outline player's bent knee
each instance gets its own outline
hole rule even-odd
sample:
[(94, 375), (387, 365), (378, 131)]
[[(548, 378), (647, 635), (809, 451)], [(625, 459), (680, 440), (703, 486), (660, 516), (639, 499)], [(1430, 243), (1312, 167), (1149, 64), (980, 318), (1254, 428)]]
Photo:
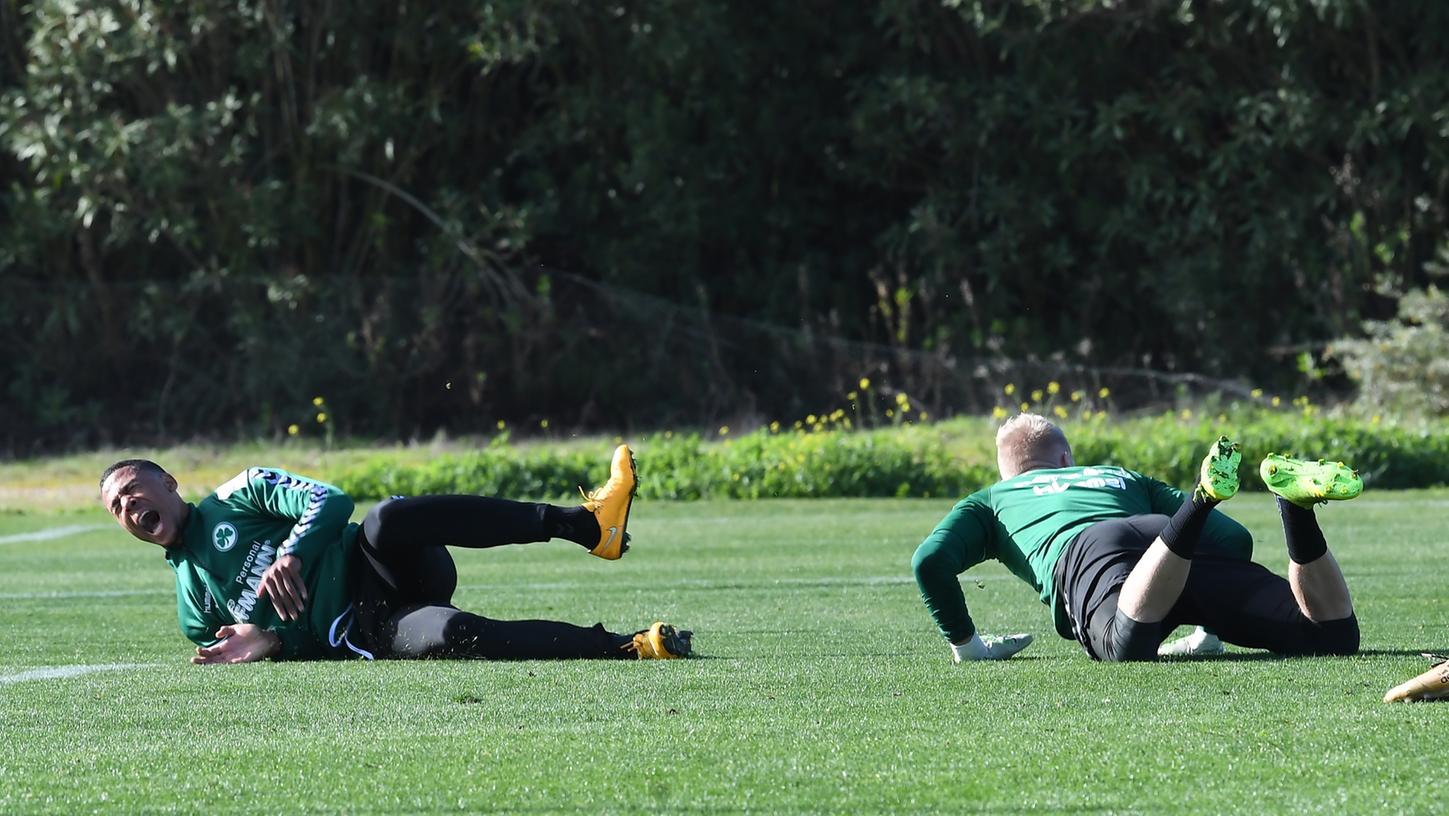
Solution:
[(913, 555), (911, 564), (913, 575), (918, 578), (946, 574), (954, 575), (959, 573), (959, 560), (945, 549), (940, 542), (928, 541), (923, 543), (918, 547)]
[(374, 545), (380, 545), (385, 535), (386, 521), (390, 513), (390, 508), (397, 504), (398, 499), (388, 499), (379, 503), (370, 509), (366, 515), (362, 524), (362, 529), (366, 539)]
[(1355, 615), (1344, 619), (1319, 623), (1315, 624), (1316, 633), (1315, 642), (1317, 654), (1344, 656), (1350, 656), (1358, 653), (1360, 646), (1360, 629)]
[(1153, 661), (1157, 660), (1157, 647), (1161, 644), (1163, 623), (1159, 622), (1138, 622), (1119, 609), (1115, 614), (1103, 648), (1100, 659), (1105, 662), (1130, 662)]
[(1360, 645), (1360, 629), (1355, 615), (1344, 619), (1320, 622), (1315, 622), (1303, 617), (1295, 634), (1286, 648), (1271, 648), (1275, 653), (1287, 656), (1350, 656), (1358, 653)]

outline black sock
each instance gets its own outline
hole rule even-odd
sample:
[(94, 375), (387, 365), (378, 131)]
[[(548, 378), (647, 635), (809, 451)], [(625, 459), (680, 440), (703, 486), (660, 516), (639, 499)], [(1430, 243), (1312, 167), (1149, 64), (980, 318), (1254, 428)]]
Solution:
[(1195, 551), (1203, 527), (1210, 511), (1220, 502), (1200, 495), (1195, 490), (1183, 504), (1160, 533), (1159, 537), (1172, 553), (1182, 558), (1191, 559)]
[(582, 506), (562, 507), (549, 505), (545, 512), (545, 520), (550, 538), (563, 538), (590, 549), (598, 545), (600, 533), (596, 517)]
[(1304, 508), (1278, 497), (1277, 502), (1284, 529), (1289, 558), (1297, 564), (1307, 564), (1323, 556), (1327, 551), (1326, 542), (1312, 509)]

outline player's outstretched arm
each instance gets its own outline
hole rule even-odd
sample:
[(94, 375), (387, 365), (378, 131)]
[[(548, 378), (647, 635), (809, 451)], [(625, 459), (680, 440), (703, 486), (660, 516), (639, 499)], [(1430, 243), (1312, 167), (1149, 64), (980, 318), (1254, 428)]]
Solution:
[(976, 493), (957, 504), (916, 550), (912, 558), (912, 571), (925, 606), (941, 633), (951, 645), (955, 660), (1003, 659), (1025, 647), (1025, 643), (1015, 647), (989, 646), (976, 633), (976, 628), (969, 614), (958, 576), (984, 560), (991, 534), (991, 510)]
[(221, 640), (209, 647), (198, 647), (190, 662), (196, 664), (242, 663), (258, 661), (279, 653), (282, 641), (276, 634), (253, 624), (222, 625), (215, 634)]
[(978, 632), (963, 642), (950, 644), (954, 659), (956, 663), (985, 660), (1005, 660), (1020, 652), (1032, 643), (1033, 635), (1022, 633), (1000, 636), (983, 635)]

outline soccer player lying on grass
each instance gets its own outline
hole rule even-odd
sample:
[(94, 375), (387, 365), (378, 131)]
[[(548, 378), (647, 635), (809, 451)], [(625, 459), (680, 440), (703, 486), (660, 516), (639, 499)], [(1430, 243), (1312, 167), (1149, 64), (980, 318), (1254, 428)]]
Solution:
[(1065, 434), (1044, 417), (1024, 413), (1005, 422), (997, 434), (998, 465), (1003, 480), (961, 500), (914, 553), (913, 568), (924, 602), (957, 660), (1006, 659), (1030, 644), (1031, 636), (982, 637), (969, 615), (957, 576), (972, 566), (993, 557), (1037, 591), (1062, 637), (1079, 641), (1092, 658), (1106, 661), (1153, 660), (1165, 635), (1181, 624), (1203, 625), (1228, 642), (1287, 655), (1355, 654), (1359, 645), (1359, 630), (1344, 577), (1327, 546), (1312, 509), (1316, 502), (1357, 497), (1363, 488), (1360, 478), (1342, 463), (1307, 462), (1270, 454), (1259, 468), (1266, 485), (1277, 495), (1290, 561), (1287, 580), (1246, 559), (1252, 543), (1244, 528), (1213, 509), (1238, 491), (1239, 447), (1224, 437), (1215, 442), (1202, 463), (1199, 482), (1190, 496), (1136, 472), (1113, 466), (1077, 467)]
[(353, 500), (333, 486), (271, 468), (248, 468), (196, 505), (181, 500), (175, 479), (152, 461), (127, 459), (110, 466), (101, 477), (101, 500), (123, 529), (138, 539), (160, 545), (175, 575), (180, 625), (186, 636), (198, 645), (193, 663), (236, 663), (265, 659), (442, 657), (500, 659), (601, 658), (673, 658), (689, 656), (691, 633), (659, 622), (631, 636), (549, 620), (500, 621), (461, 611), (450, 604), (458, 573), (445, 545), (480, 548), (561, 538), (578, 543), (600, 558), (617, 560), (627, 548), (626, 526), (636, 483), (635, 463), (626, 445), (615, 450), (609, 481), (574, 508), (474, 496), (427, 496), (386, 500), (369, 511), (361, 525), (350, 523)]

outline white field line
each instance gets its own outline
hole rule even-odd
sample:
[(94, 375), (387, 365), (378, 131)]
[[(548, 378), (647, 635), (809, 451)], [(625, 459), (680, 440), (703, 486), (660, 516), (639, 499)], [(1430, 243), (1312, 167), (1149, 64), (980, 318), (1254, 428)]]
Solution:
[(110, 525), (88, 524), (86, 525), (74, 525), (52, 528), (38, 531), (0, 536), (0, 545), (7, 544), (59, 539), (90, 532), (106, 529)]
[(114, 663), (112, 664), (83, 664), (32, 669), (12, 674), (0, 675), (0, 685), (39, 680), (67, 679), (87, 674), (112, 671), (122, 671), (146, 668), (160, 667), (165, 664), (153, 663)]

